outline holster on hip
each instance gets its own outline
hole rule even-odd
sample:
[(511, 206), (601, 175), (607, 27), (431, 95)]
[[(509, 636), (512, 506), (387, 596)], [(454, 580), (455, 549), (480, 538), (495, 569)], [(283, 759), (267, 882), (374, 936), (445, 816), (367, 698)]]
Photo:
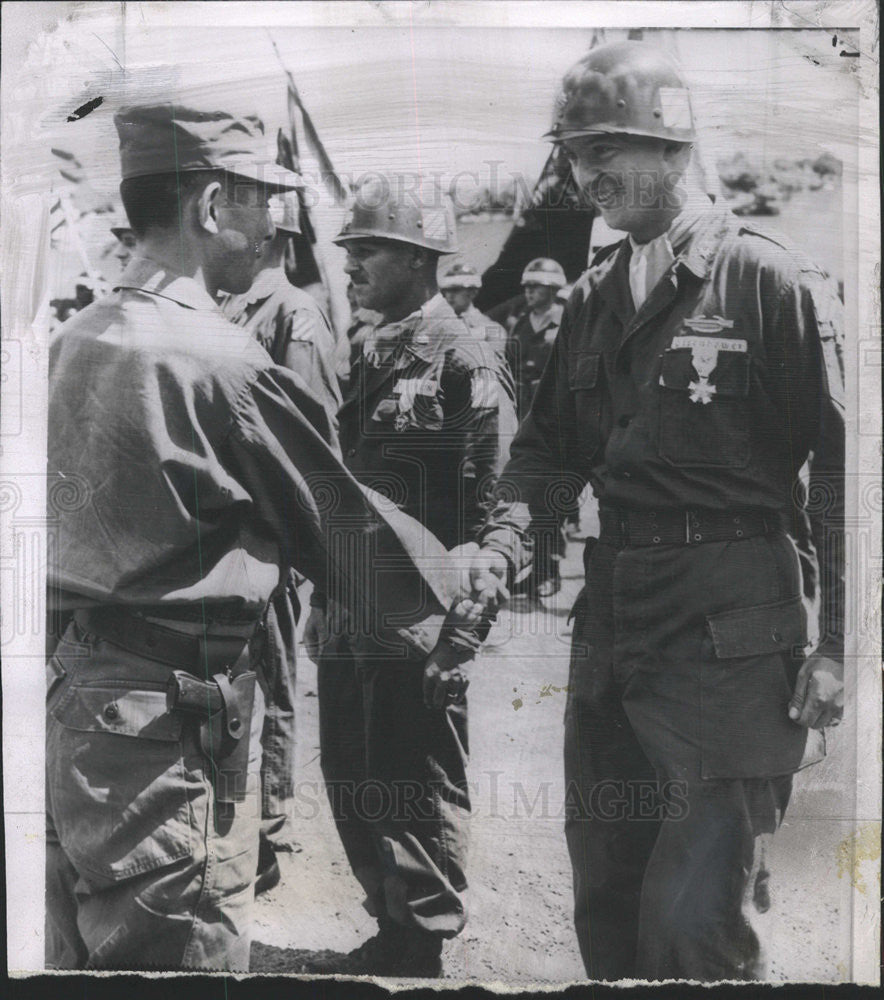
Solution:
[(248, 771), (251, 723), (254, 704), (257, 675), (254, 670), (235, 671), (247, 660), (249, 647), (245, 647), (233, 667), (223, 672), (216, 673), (207, 682), (186, 671), (176, 670), (172, 672), (167, 691), (167, 708), (195, 715), (199, 720), (199, 736), (201, 749), (212, 764), (216, 800), (220, 802), (241, 802), (245, 799)]
[(216, 801), (222, 802), (241, 802), (245, 799), (249, 760), (251, 724), (257, 675), (255, 671), (249, 670), (231, 679), (225, 674), (218, 674), (212, 677), (221, 695), (222, 709), (206, 718), (200, 723), (200, 741), (202, 750), (211, 761), (213, 766)]

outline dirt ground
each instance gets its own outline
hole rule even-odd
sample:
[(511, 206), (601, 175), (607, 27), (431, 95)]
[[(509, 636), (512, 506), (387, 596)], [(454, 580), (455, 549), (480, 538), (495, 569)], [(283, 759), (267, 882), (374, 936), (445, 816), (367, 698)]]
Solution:
[[(581, 584), (580, 542), (568, 545), (562, 592), (541, 607), (515, 603), (495, 627), (483, 656), (473, 667), (469, 698), (473, 812), (470, 834), (468, 924), (461, 936), (446, 946), (444, 961), (446, 981), (549, 985), (583, 980), (584, 975), (571, 922), (571, 878), (563, 831), (562, 724), (568, 668), (567, 614)], [(854, 755), (852, 731), (847, 722), (832, 736), (826, 761), (799, 774), (784, 825), (766, 848), (771, 873), (772, 909), (756, 918), (756, 928), (769, 956), (769, 978), (774, 981), (835, 982), (850, 978), (850, 881), (845, 871), (845, 846), (856, 825), (849, 820)], [(305, 656), (299, 661), (298, 795), (293, 807), (292, 830), (299, 851), (279, 855), (283, 878), (279, 886), (259, 899), (252, 972), (294, 972), (304, 958), (321, 951), (347, 952), (375, 932), (376, 924), (361, 907), (361, 888), (350, 872), (321, 788), (315, 668)]]

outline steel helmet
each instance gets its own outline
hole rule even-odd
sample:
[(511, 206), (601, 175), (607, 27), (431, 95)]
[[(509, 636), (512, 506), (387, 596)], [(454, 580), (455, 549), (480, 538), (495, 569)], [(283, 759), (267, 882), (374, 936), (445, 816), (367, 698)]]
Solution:
[(562, 87), (555, 103), (552, 128), (544, 137), (556, 142), (587, 135), (614, 133), (653, 137), (679, 142), (694, 142), (695, 130), (689, 90), (679, 67), (671, 57), (651, 44), (638, 41), (627, 41), (596, 47), (570, 68), (563, 78)]
[(470, 264), (459, 262), (447, 267), (442, 273), (438, 280), (438, 286), (441, 290), (463, 288), (481, 288), (482, 280), (476, 269)]
[(332, 242), (340, 244), (359, 239), (386, 239), (415, 245), (444, 254), (457, 252), (454, 209), (451, 200), (437, 184), (413, 174), (392, 175), (372, 174), (363, 178), (356, 187), (353, 204), (342, 229)]
[(299, 220), (300, 204), (297, 194), (293, 192), (286, 192), (271, 197), (268, 203), (272, 221), (276, 229), (291, 234), (301, 234), (301, 229)]
[(564, 288), (567, 282), (565, 274), (561, 266), (555, 260), (547, 258), (537, 258), (527, 265), (522, 275), (521, 282), (523, 286), (527, 284), (534, 284), (559, 288)]

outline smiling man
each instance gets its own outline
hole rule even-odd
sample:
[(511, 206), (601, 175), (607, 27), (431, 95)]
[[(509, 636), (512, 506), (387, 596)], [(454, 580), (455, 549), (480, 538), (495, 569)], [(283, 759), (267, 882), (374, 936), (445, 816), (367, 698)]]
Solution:
[[(507, 490), (484, 532), (484, 545), (472, 568), (476, 591), (486, 601), (507, 591), (507, 575), (531, 561), (523, 541), (534, 520), (547, 516), (554, 484), (578, 489), (589, 481), (600, 504), (600, 537), (585, 549), (586, 586), (577, 605), (565, 723), (566, 835), (574, 873), (575, 925), (589, 978), (748, 979), (764, 974), (760, 945), (741, 904), (750, 899), (767, 906), (766, 878), (752, 874), (755, 837), (776, 830), (789, 799), (793, 772), (819, 758), (816, 730), (839, 722), (842, 710), (843, 603), (842, 544), (844, 441), (839, 302), (827, 279), (803, 254), (693, 190), (687, 178), (694, 127), (688, 86), (670, 58), (646, 43), (628, 42), (595, 48), (565, 75), (549, 138), (563, 146), (580, 189), (611, 227), (629, 234), (582, 275), (566, 306), (557, 340), (500, 482)], [(806, 479), (831, 502), (805, 510)]]

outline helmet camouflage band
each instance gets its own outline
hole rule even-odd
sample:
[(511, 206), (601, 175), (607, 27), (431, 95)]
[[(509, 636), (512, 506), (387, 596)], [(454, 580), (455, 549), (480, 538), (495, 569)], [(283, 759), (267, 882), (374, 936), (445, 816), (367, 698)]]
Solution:
[(521, 285), (533, 284), (559, 288), (564, 288), (567, 282), (565, 274), (561, 266), (554, 260), (547, 258), (537, 258), (527, 265), (522, 275)]
[(354, 201), (341, 231), (333, 241), (337, 245), (360, 239), (387, 239), (419, 246), (443, 254), (457, 252), (454, 208), (450, 198), (433, 182), (412, 174), (392, 175), (371, 174), (361, 180), (354, 193)]
[(696, 137), (689, 90), (679, 67), (666, 53), (646, 42), (628, 41), (601, 46), (591, 51), (568, 70), (563, 79), (561, 90), (555, 102), (552, 128), (544, 137), (554, 142), (596, 134), (624, 134), (652, 137), (679, 142), (692, 143)]
[(465, 288), (481, 288), (482, 280), (475, 268), (471, 265), (459, 262), (451, 265), (443, 271), (438, 280), (438, 286), (441, 290)]

